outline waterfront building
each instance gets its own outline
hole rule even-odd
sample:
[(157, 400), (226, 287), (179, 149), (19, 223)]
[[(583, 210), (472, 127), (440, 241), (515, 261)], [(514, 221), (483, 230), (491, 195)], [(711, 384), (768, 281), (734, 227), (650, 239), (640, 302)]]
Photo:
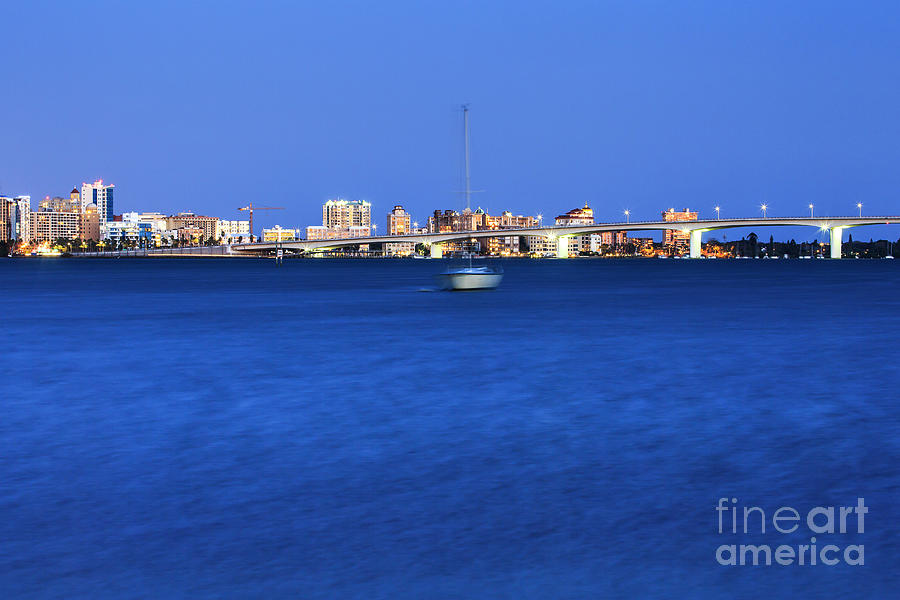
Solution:
[[(676, 253), (681, 253), (689, 251), (690, 241), (690, 232), (684, 231), (666, 229), (663, 235), (663, 245), (668, 251)], [(675, 222), (698, 221), (698, 213), (685, 208), (682, 212), (676, 212), (674, 208), (671, 208), (661, 213), (665, 222)]]
[(400, 205), (396, 205), (388, 215), (387, 220), (387, 234), (392, 236), (409, 234), (411, 229), (411, 215)]
[[(506, 229), (518, 229), (534, 227), (538, 223), (538, 219), (532, 216), (514, 215), (509, 211), (503, 211), (500, 215), (494, 216), (485, 213), (484, 220), (485, 228), (501, 230)], [(481, 239), (481, 245), (482, 251), (488, 254), (513, 255), (520, 254), (525, 250), (525, 246), (521, 243), (521, 236), (507, 236), (503, 237)]]
[(348, 201), (343, 199), (329, 200), (323, 206), (323, 218), (322, 222), (323, 226), (338, 229), (348, 229), (351, 227), (364, 227), (371, 228), (371, 206), (369, 202), (360, 200), (352, 201)]
[[(474, 211), (467, 209), (460, 213), (452, 210), (435, 210), (428, 220), (427, 232), (432, 233), (513, 229), (533, 227), (538, 224), (538, 219), (532, 216), (514, 215), (509, 211), (505, 211), (498, 215), (490, 215), (480, 207)], [(477, 245), (481, 251), (490, 254), (517, 254), (523, 251), (524, 247), (521, 243), (521, 236), (499, 236), (495, 238), (485, 238), (478, 240)], [(445, 250), (451, 252), (471, 249), (471, 244), (464, 241), (446, 243)]]
[(347, 228), (336, 228), (328, 227), (324, 226), (308, 226), (306, 233), (306, 240), (321, 240), (342, 239), (362, 237), (369, 237), (371, 233), (369, 226), (354, 226)]
[[(263, 229), (263, 242), (294, 241), (299, 240), (301, 233), (299, 229), (288, 229), (282, 228), (279, 224), (274, 227), (269, 229)], [(249, 235), (249, 226), (245, 235)]]
[(486, 213), (480, 207), (474, 211), (467, 209), (461, 213), (453, 210), (435, 210), (432, 216), (429, 217), (427, 229), (429, 233), (453, 232), (481, 230), (486, 228)]
[(56, 196), (52, 198), (47, 196), (39, 202), (39, 210), (46, 212), (69, 212), (80, 213), (83, 209), (80, 199), (80, 195), (77, 189), (73, 189), (68, 198)]
[[(166, 230), (173, 230), (190, 229), (192, 233), (194, 229), (199, 229), (201, 233), (197, 238), (197, 242), (201, 237), (205, 240), (209, 240), (218, 239), (217, 235), (219, 230), (218, 225), (219, 219), (215, 217), (197, 215), (191, 212), (183, 212), (172, 216), (166, 217)], [(184, 238), (181, 234), (178, 239), (192, 239), (192, 237)]]
[(205, 237), (203, 228), (191, 225), (186, 225), (171, 231), (176, 236), (180, 243), (185, 244), (198, 244), (201, 238)]
[(31, 213), (30, 236), (32, 241), (43, 241), (52, 242), (60, 238), (71, 239), (82, 238), (83, 229), (81, 212), (69, 212), (37, 211)]
[(110, 222), (114, 220), (114, 184), (105, 185), (101, 178), (92, 184), (84, 183), (82, 185), (79, 197), (82, 212), (86, 206), (94, 203), (97, 207), (101, 231), (105, 231), (105, 223)]
[(248, 220), (218, 220), (218, 226), (217, 239), (223, 240), (221, 241), (227, 244), (238, 243), (250, 240), (250, 229)]
[(14, 197), (0, 196), (0, 231), (0, 241), (20, 240), (27, 243), (31, 240), (30, 229), (30, 196), (21, 195)]
[(8, 242), (16, 238), (17, 204), (13, 198), (5, 197), (0, 197), (0, 241), (4, 242)]
[(602, 253), (604, 247), (615, 252), (620, 251), (628, 242), (627, 231), (609, 231), (607, 232), (601, 232), (590, 235), (589, 248), (591, 252)]
[[(387, 217), (387, 234), (392, 236), (397, 235), (407, 235), (412, 233), (412, 226), (411, 215), (400, 205), (396, 205)], [(399, 256), (408, 256), (414, 253), (415, 249), (415, 242), (393, 242), (384, 244), (384, 252), (386, 255)]]
[(306, 239), (314, 240), (342, 239), (360, 237), (367, 237), (371, 235), (371, 204), (366, 201), (349, 201), (342, 199), (333, 200), (329, 199), (323, 206), (322, 226), (307, 226)]
[[(555, 218), (555, 225), (587, 225), (594, 224), (594, 219), (593, 210), (586, 204), (581, 208), (575, 208)], [(573, 236), (568, 238), (568, 249), (569, 255), (576, 255), (584, 251), (589, 251), (591, 248), (591, 234), (586, 235)]]
[(30, 242), (31, 238), (31, 209), (30, 205), (31, 199), (28, 195), (14, 197), (17, 207), (17, 217), (15, 231), (16, 237), (26, 243)]
[(138, 213), (134, 212), (122, 214), (121, 218), (107, 223), (107, 238), (116, 243), (121, 242), (125, 242), (130, 245), (139, 246), (148, 245), (153, 238), (152, 224), (148, 222), (139, 221)]
[(87, 204), (81, 213), (81, 238), (85, 240), (101, 241), (100, 233), (99, 214), (96, 204)]

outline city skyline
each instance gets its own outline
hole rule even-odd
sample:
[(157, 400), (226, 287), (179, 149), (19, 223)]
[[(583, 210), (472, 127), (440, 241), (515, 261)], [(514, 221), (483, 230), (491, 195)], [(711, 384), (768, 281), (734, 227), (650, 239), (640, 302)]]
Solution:
[[(250, 11), (237, 4), (208, 11), (199, 7), (122, 7), (100, 3), (89, 6), (60, 6), (49, 14), (24, 5), (5, 8), (12, 23), (7, 86), (21, 92), (7, 96), (0, 120), (11, 143), (0, 148), (0, 195), (41, 197), (64, 193), (74, 181), (115, 180), (117, 213), (150, 208), (172, 214), (187, 210), (226, 217), (249, 197), (286, 207), (283, 215), (257, 214), (260, 226), (313, 224), (325, 198), (367, 199), (379, 215), (400, 204), (422, 222), (435, 206), (462, 210), (458, 103), (472, 106), (472, 167), (473, 207), (526, 214), (559, 213), (588, 201), (600, 221), (616, 221), (625, 210), (648, 219), (668, 206), (689, 206), (701, 214), (746, 215), (765, 203), (774, 215), (800, 215), (811, 202), (825, 214), (852, 214), (860, 201), (868, 214), (891, 213), (900, 184), (896, 136), (900, 123), (892, 108), (900, 97), (898, 82), (884, 76), (898, 52), (897, 7), (880, 3), (852, 13), (838, 5), (726, 8), (710, 3), (668, 7), (570, 5), (553, 9), (453, 6), (269, 6)], [(108, 35), (81, 39), (62, 55), (40, 40), (66, 36), (70, 22), (87, 19), (106, 23)], [(92, 76), (108, 81), (104, 94), (54, 96), (39, 90), (76, 88)], [(330, 38), (335, 30), (348, 40), (338, 49)], [(290, 73), (279, 67), (285, 61), (297, 66)]]

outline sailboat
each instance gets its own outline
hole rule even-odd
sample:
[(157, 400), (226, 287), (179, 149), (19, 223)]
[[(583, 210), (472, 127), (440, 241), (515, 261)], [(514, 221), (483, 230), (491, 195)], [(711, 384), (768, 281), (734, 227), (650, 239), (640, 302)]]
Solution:
[[(503, 277), (502, 269), (485, 266), (472, 266), (472, 252), (467, 253), (468, 262), (467, 266), (450, 267), (438, 276), (443, 285), (443, 289), (460, 291), (467, 290), (474, 290), (493, 289), (498, 287)], [(465, 191), (467, 211), (471, 211), (471, 205), (470, 198), (471, 194), (470, 179), (469, 126), (468, 105), (463, 105), (465, 150)]]

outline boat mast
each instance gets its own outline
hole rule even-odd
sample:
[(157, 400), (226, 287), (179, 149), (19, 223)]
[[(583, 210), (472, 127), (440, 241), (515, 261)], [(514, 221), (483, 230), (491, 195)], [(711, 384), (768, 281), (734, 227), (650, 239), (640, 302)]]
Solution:
[(469, 109), (467, 104), (462, 105), (464, 120), (464, 130), (465, 152), (465, 188), (466, 206), (467, 212), (471, 212), (470, 203), (470, 197), (471, 193), (470, 184), (470, 165), (469, 142), (469, 118), (468, 113)]

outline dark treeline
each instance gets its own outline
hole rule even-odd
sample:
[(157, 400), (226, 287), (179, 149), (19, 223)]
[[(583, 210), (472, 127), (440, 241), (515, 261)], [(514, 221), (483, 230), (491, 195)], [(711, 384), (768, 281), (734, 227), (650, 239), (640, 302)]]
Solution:
[[(777, 241), (771, 236), (767, 242), (759, 240), (756, 234), (752, 233), (745, 238), (733, 241), (719, 241), (711, 238), (706, 244), (708, 250), (712, 247), (719, 247), (736, 257), (760, 257), (771, 256), (797, 258), (804, 256), (830, 256), (830, 243), (817, 240), (797, 242), (794, 238), (787, 242)], [(883, 240), (855, 241), (851, 234), (842, 245), (842, 257), (872, 258), (883, 258), (894, 253), (900, 246), (900, 240), (895, 241)]]

